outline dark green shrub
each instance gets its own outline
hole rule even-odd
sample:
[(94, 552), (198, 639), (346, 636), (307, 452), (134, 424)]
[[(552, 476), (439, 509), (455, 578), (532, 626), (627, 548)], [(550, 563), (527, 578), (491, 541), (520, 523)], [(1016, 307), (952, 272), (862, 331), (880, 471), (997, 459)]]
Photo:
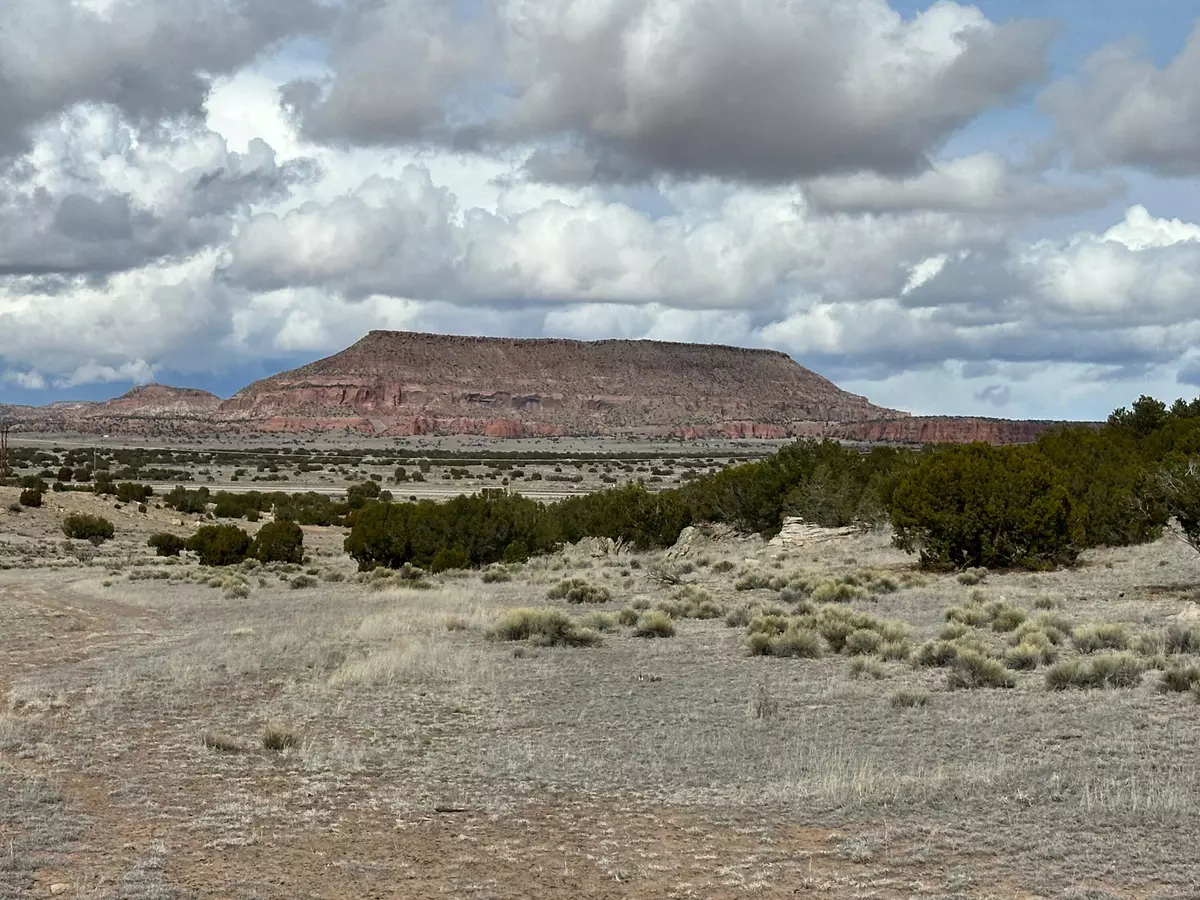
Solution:
[(147, 545), (155, 551), (157, 557), (177, 557), (186, 546), (186, 542), (181, 538), (175, 535), (167, 533), (156, 533), (149, 538)]
[(226, 566), (239, 564), (248, 556), (252, 543), (250, 536), (244, 530), (233, 525), (211, 525), (201, 527), (186, 543), (185, 548), (197, 554), (202, 565), (209, 566)]
[(1051, 464), (1027, 446), (997, 448), (980, 444), (941, 449), (925, 456), (897, 481), (891, 507), (896, 546), (909, 552), (919, 552), (922, 567), (941, 569), (976, 567), (1044, 569), (1074, 561), (1083, 542), (1072, 499)]
[(115, 493), (118, 501), (124, 503), (143, 503), (153, 495), (153, 488), (149, 485), (124, 482), (116, 486)]
[(298, 564), (304, 562), (303, 530), (293, 522), (271, 522), (262, 526), (253, 540), (249, 555), (263, 563), (278, 562)]
[(111, 521), (98, 516), (79, 513), (73, 513), (64, 520), (62, 527), (63, 533), (69, 538), (87, 540), (97, 545), (113, 538), (115, 530)]
[(471, 561), (467, 552), (460, 547), (441, 548), (434, 556), (430, 565), (430, 571), (435, 574), (454, 569), (465, 569), (471, 567)]
[(42, 491), (30, 488), (27, 488), (20, 493), (19, 502), (21, 506), (32, 508), (38, 508), (42, 506), (43, 500), (43, 495)]

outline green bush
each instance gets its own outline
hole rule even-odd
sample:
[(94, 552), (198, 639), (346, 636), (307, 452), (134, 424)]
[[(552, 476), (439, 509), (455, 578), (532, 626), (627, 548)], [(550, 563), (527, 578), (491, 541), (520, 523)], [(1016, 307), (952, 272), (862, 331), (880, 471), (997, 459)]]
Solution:
[(303, 530), (295, 522), (271, 522), (262, 526), (254, 538), (248, 555), (264, 563), (277, 562), (299, 564), (303, 562), (304, 553), (303, 544)]
[(590, 647), (600, 643), (600, 636), (595, 632), (579, 627), (570, 617), (558, 610), (550, 609), (521, 608), (506, 610), (489, 634), (495, 639), (505, 641), (527, 641), (542, 646)]
[(1014, 679), (1000, 662), (974, 650), (960, 648), (947, 676), (947, 686), (952, 689), (991, 688), (1012, 688), (1015, 684)]
[(675, 625), (670, 616), (660, 610), (651, 610), (643, 613), (637, 621), (634, 631), (634, 636), (648, 638), (665, 638), (675, 636)]
[(923, 457), (899, 479), (892, 495), (891, 514), (895, 544), (902, 550), (919, 553), (922, 567), (938, 569), (964, 569), (968, 567), (1045, 569), (1075, 561), (1082, 541), (1082, 530), (1072, 499), (1053, 466), (1030, 447), (994, 447), (978, 444), (940, 449)]
[(1045, 682), (1048, 689), (1053, 690), (1100, 688), (1108, 687), (1119, 688), (1135, 687), (1140, 683), (1144, 668), (1142, 663), (1134, 654), (1125, 652), (1099, 654), (1086, 658), (1077, 658), (1061, 661), (1048, 668), (1045, 675)]
[(38, 508), (42, 506), (43, 500), (43, 493), (38, 490), (30, 488), (25, 488), (19, 496), (19, 504), (24, 507), (33, 508)]
[(216, 567), (235, 565), (244, 561), (249, 554), (252, 544), (250, 536), (243, 530), (233, 525), (211, 525), (201, 527), (186, 543), (186, 549), (197, 554), (202, 565)]
[(846, 639), (843, 650), (848, 655), (853, 656), (874, 654), (878, 651), (881, 643), (881, 638), (875, 631), (867, 629), (856, 629)]
[(819, 632), (792, 621), (783, 632), (769, 636), (765, 651), (757, 647), (752, 638), (751, 651), (757, 655), (768, 655), (778, 658), (820, 659), (824, 654), (825, 650), (824, 642)]
[(185, 546), (186, 542), (181, 538), (175, 535), (167, 533), (156, 533), (149, 538), (146, 545), (155, 550), (156, 557), (178, 557)]
[(62, 525), (62, 531), (68, 538), (87, 540), (96, 545), (113, 538), (115, 530), (112, 522), (99, 516), (79, 513), (74, 513), (67, 516)]
[(604, 587), (593, 585), (579, 578), (561, 580), (547, 592), (548, 599), (561, 599), (573, 604), (594, 603), (604, 603), (611, 600), (611, 593)]
[(1092, 653), (1102, 650), (1125, 650), (1130, 647), (1132, 640), (1130, 633), (1124, 625), (1117, 623), (1098, 623), (1081, 626), (1074, 630), (1072, 641), (1076, 649), (1083, 654)]
[(126, 503), (143, 503), (153, 495), (153, 488), (149, 485), (124, 482), (117, 486), (116, 491), (116, 497), (119, 502)]

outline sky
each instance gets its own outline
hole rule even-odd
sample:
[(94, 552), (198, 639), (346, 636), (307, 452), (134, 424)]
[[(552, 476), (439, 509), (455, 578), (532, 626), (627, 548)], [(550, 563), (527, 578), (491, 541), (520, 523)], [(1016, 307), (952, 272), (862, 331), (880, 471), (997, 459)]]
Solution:
[(850, 0), (6, 0), (0, 19), (0, 404), (111, 397), (151, 380), (229, 395), (251, 381), (341, 350), (375, 328), (505, 336), (656, 339), (773, 348), (879, 404), (923, 414), (1094, 420), (1146, 393), (1167, 400), (1200, 392), (1200, 12), (1181, 0), (982, 0), (978, 3)]

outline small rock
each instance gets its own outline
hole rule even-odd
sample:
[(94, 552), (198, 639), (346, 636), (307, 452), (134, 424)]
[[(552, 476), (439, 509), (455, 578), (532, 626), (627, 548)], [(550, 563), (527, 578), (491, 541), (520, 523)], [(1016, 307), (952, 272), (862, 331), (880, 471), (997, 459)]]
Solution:
[(67, 883), (54, 883), (49, 886), (50, 895), (60, 895), (70, 891), (71, 885)]

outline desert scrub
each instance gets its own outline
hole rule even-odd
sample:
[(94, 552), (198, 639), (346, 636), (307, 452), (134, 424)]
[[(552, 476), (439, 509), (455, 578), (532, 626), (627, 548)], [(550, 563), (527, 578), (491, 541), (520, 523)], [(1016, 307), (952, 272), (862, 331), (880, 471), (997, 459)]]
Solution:
[(770, 632), (764, 631), (751, 632), (747, 639), (747, 647), (750, 655), (783, 658), (819, 659), (824, 655), (825, 649), (823, 638), (817, 632), (796, 622), (790, 622), (783, 630)]
[(1072, 643), (1079, 652), (1087, 654), (1103, 650), (1126, 650), (1130, 647), (1132, 639), (1125, 625), (1118, 623), (1097, 623), (1081, 626), (1073, 631)]
[(912, 651), (911, 642), (906, 638), (892, 640), (886, 640), (882, 641), (877, 651), (880, 658), (885, 661), (904, 662), (910, 658)]
[(320, 583), (317, 578), (307, 575), (299, 575), (292, 578), (289, 582), (289, 588), (294, 590), (311, 588), (316, 586)]
[(1028, 615), (1024, 610), (1010, 606), (1002, 602), (987, 607), (991, 620), (991, 626), (994, 631), (1002, 633), (1013, 632), (1026, 622)]
[(964, 649), (960, 648), (947, 676), (947, 687), (952, 689), (995, 688), (1011, 688), (1015, 686), (1015, 680), (1001, 662), (973, 649)]
[(938, 638), (943, 641), (954, 641), (963, 637), (972, 632), (972, 627), (961, 622), (953, 621), (943, 626), (938, 634)]
[(583, 616), (578, 620), (581, 627), (603, 633), (616, 631), (622, 623), (620, 615), (615, 612), (592, 611)]
[(947, 611), (946, 616), (947, 622), (974, 628), (988, 627), (992, 619), (988, 611), (981, 603), (970, 603), (960, 607), (953, 607)]
[(961, 584), (969, 586), (973, 586), (981, 584), (990, 574), (987, 568), (983, 567), (969, 567), (958, 574), (957, 581)]
[(1037, 669), (1039, 665), (1046, 664), (1053, 662), (1056, 654), (1052, 646), (1048, 644), (1040, 645), (1034, 643), (1026, 642), (1010, 648), (1005, 653), (1003, 659), (1004, 664), (1008, 669), (1016, 671), (1031, 671)]
[(759, 573), (748, 573), (739, 579), (735, 584), (735, 590), (740, 591), (746, 591), (762, 589), (770, 589), (771, 585), (771, 578), (765, 574)]
[(1174, 663), (1164, 670), (1159, 677), (1157, 688), (1162, 693), (1183, 693), (1191, 691), (1196, 685), (1200, 685), (1200, 665), (1193, 663)]
[(857, 585), (847, 582), (825, 581), (815, 587), (811, 594), (811, 600), (815, 603), (848, 603), (865, 599), (868, 595), (867, 590)]
[(1200, 653), (1200, 628), (1178, 622), (1172, 622), (1168, 627), (1165, 634), (1164, 645), (1165, 652), (1173, 654), (1188, 653)]
[(511, 574), (506, 570), (502, 568), (490, 568), (483, 573), (481, 581), (486, 584), (497, 583), (510, 582), (512, 578)]
[(900, 709), (917, 708), (926, 706), (929, 702), (930, 696), (927, 692), (919, 689), (905, 688), (894, 692), (889, 699), (889, 703), (893, 708)]
[(931, 668), (945, 668), (953, 665), (962, 650), (968, 650), (979, 651), (978, 645), (964, 641), (952, 641), (939, 640), (926, 642), (918, 649), (913, 659), (913, 663), (917, 666)]
[(72, 513), (65, 518), (60, 529), (67, 538), (86, 540), (97, 546), (102, 543), (113, 538), (115, 531), (112, 522), (99, 516), (79, 513)]
[(617, 612), (618, 621), (620, 625), (628, 627), (634, 626), (640, 616), (640, 611), (631, 607), (627, 607)]
[(593, 585), (579, 578), (563, 579), (552, 587), (547, 593), (548, 598), (556, 600), (561, 599), (573, 604), (593, 603), (597, 604), (611, 601), (611, 593), (604, 587)]
[(224, 597), (228, 599), (245, 599), (249, 597), (251, 593), (250, 587), (245, 584), (238, 584), (225, 588)]
[(638, 618), (634, 631), (634, 636), (646, 638), (667, 638), (675, 635), (675, 626), (671, 617), (660, 610), (651, 610), (644, 613)]
[(740, 606), (732, 608), (726, 613), (724, 620), (726, 626), (731, 628), (740, 627), (747, 627), (752, 620), (755, 614), (755, 607), (748, 604), (744, 604)]
[(715, 573), (722, 574), (730, 572), (735, 568), (735, 564), (729, 560), (722, 560), (712, 564), (711, 571)]
[(862, 656), (877, 653), (881, 643), (881, 638), (875, 631), (863, 628), (855, 630), (846, 638), (843, 651), (848, 656)]
[(1140, 683), (1143, 672), (1143, 664), (1134, 654), (1127, 652), (1099, 653), (1086, 658), (1077, 658), (1061, 661), (1048, 668), (1045, 674), (1045, 686), (1051, 690), (1102, 688), (1108, 687), (1117, 688), (1135, 687)]
[(600, 642), (600, 636), (595, 632), (581, 627), (559, 609), (519, 608), (505, 611), (489, 634), (493, 639), (503, 641), (527, 641), (542, 646), (560, 646), (583, 647), (594, 646)]
[(849, 673), (852, 678), (861, 678), (868, 677), (875, 680), (882, 680), (887, 676), (887, 672), (883, 665), (877, 660), (860, 656), (851, 661), (849, 667)]

